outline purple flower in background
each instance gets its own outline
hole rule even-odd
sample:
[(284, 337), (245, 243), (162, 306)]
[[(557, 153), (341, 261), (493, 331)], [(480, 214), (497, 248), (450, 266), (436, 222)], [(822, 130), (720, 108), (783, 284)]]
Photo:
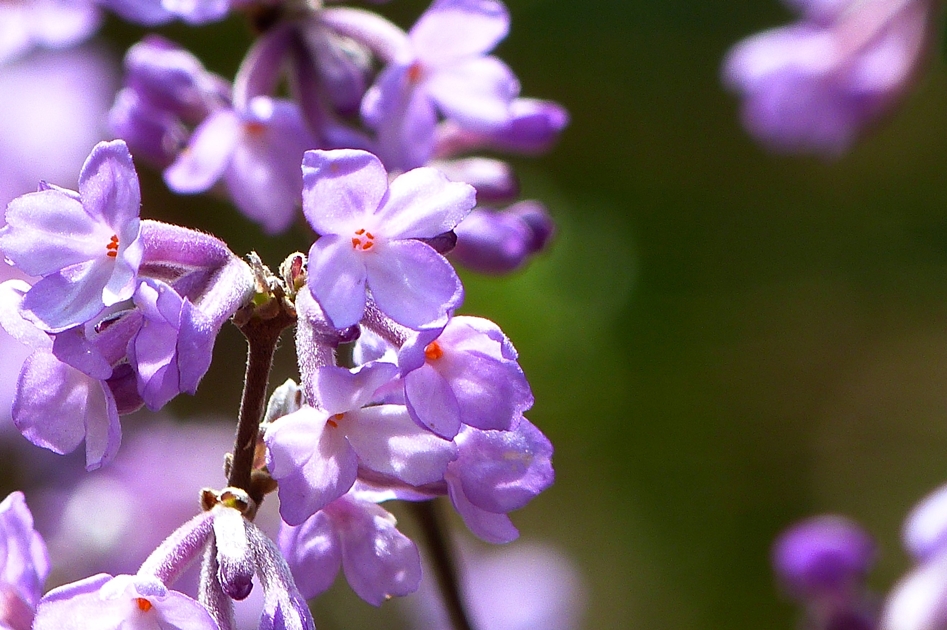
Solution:
[(25, 295), (22, 306), (25, 313), (45, 331), (56, 332), (87, 322), (106, 307), (130, 298), (134, 292), (137, 271), (142, 255), (142, 245), (138, 242), (140, 194), (137, 175), (125, 142), (113, 141), (96, 145), (80, 172), (78, 193), (46, 185), (37, 192), (22, 196), (9, 203), (6, 212), (6, 226), (0, 230), (0, 250), (20, 269), (30, 275), (43, 277)]
[(487, 130), (473, 130), (462, 126), (455, 121), (447, 120), (437, 126), (435, 141), (435, 157), (445, 157), (484, 148), (508, 152), (533, 155), (545, 152), (553, 145), (569, 121), (568, 112), (560, 105), (554, 102), (530, 98), (516, 98), (510, 103), (508, 119), (499, 128)]
[(52, 590), (40, 601), (33, 630), (81, 630), (92, 628), (99, 630), (120, 630), (126, 628), (160, 628), (168, 630), (219, 630), (205, 607), (183, 594), (170, 590), (156, 578), (142, 575), (121, 575), (114, 577), (107, 574), (100, 574)]
[(194, 25), (220, 20), (229, 13), (231, 0), (97, 0), (103, 5), (116, 13), (125, 20), (148, 26), (154, 26), (166, 23), (177, 18)]
[(50, 48), (64, 48), (75, 45), (92, 35), (100, 24), (101, 16), (93, 0), (7, 0), (0, 3), (0, 65), (28, 51), (35, 46)]
[(41, 536), (34, 530), (33, 519), (22, 492), (14, 492), (7, 496), (0, 505), (0, 582), (0, 626), (6, 630), (29, 630), (32, 626), (35, 609), (42, 596), (42, 589), (50, 569), (46, 546)]
[[(35, 191), (41, 178), (73, 189), (76, 185), (78, 169), (95, 143), (103, 139), (103, 121), (117, 85), (117, 69), (115, 61), (101, 50), (90, 45), (67, 51), (39, 51), (15, 62), (0, 67), (0, 148), (0, 210), (16, 196)], [(0, 18), (0, 31), (4, 22)]]
[[(511, 546), (493, 549), (480, 549), (466, 544), (460, 546), (460, 578), (462, 594), (473, 624), (479, 630), (577, 630), (584, 627), (581, 622), (587, 599), (587, 586), (574, 562), (559, 550), (546, 544), (526, 541)], [(414, 627), (429, 630), (452, 630), (453, 626), (433, 580), (429, 578), (423, 581), (417, 593), (406, 598), (404, 604)], [(425, 576), (432, 575), (425, 565)]]
[(737, 44), (728, 54), (723, 70), (725, 83), (744, 97), (742, 116), (746, 128), (764, 144), (776, 150), (792, 152), (816, 152), (834, 156), (847, 149), (865, 128), (880, 117), (905, 92), (920, 61), (927, 41), (932, 8), (928, 1), (895, 2), (879, 0), (855, 5), (835, 15), (837, 2), (804, 2), (803, 8), (821, 17), (823, 21), (806, 21), (760, 33)]
[(353, 150), (307, 151), (303, 163), (303, 210), (308, 222), (321, 236), (310, 249), (308, 287), (335, 327), (341, 328), (358, 323), (365, 309), (367, 287), (379, 309), (396, 322), (415, 329), (443, 326), (448, 314), (462, 302), (463, 288), (452, 266), (431, 247), (417, 239), (434, 237), (451, 230), (464, 218), (474, 204), (475, 191), (466, 184), (450, 182), (433, 168), (419, 168), (400, 175), (389, 184), (387, 173), (379, 160), (368, 152)]
[(304, 152), (316, 146), (316, 141), (308, 130), (297, 105), (291, 102), (257, 95), (249, 101), (245, 110), (220, 109), (213, 113), (199, 125), (192, 135), (188, 146), (164, 172), (165, 181), (173, 191), (185, 194), (204, 192), (222, 178), (234, 203), (245, 215), (261, 224), (268, 233), (283, 232), (293, 223), (300, 200), (303, 184), (299, 168)]
[(298, 586), (305, 597), (311, 598), (329, 589), (341, 567), (351, 588), (365, 601), (378, 606), (391, 597), (406, 595), (417, 590), (421, 577), (421, 566), (418, 550), (413, 542), (397, 530), (395, 518), (376, 503), (394, 496), (374, 496), (381, 493), (360, 491), (357, 484), (349, 493), (331, 503), (296, 527), (283, 525), (279, 537), (280, 547), (293, 571)]
[(844, 591), (854, 582), (864, 579), (875, 558), (876, 553), (874, 542), (860, 526), (848, 519), (836, 516), (820, 516), (799, 523), (782, 534), (773, 546), (773, 567), (780, 581), (792, 595), (799, 597), (807, 597), (828, 591)]
[(404, 345), (399, 354), (399, 364), (404, 382), (405, 401), (412, 418), (422, 426), (447, 439), (452, 439), (464, 424), (485, 430), (507, 430), (521, 414), (532, 406), (533, 398), (526, 378), (516, 360), (517, 354), (509, 340), (492, 321), (474, 317), (453, 317), (438, 336), (433, 332), (421, 332)]
[(509, 31), (509, 15), (502, 3), (494, 0), (436, 0), (408, 33), (409, 49), (384, 70), (366, 94), (362, 104), (362, 115), (368, 125), (378, 132), (379, 154), (390, 170), (405, 170), (425, 164), (433, 152), (437, 112), (466, 129), (488, 131), (499, 128), (508, 121), (510, 104), (519, 92), (519, 83), (509, 68), (497, 58), (488, 54)]

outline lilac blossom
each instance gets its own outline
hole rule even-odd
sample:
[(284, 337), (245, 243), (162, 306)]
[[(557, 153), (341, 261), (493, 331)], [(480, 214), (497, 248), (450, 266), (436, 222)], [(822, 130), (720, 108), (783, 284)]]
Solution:
[(550, 149), (569, 122), (568, 112), (560, 105), (555, 102), (529, 98), (516, 98), (510, 103), (508, 119), (499, 128), (487, 130), (475, 130), (466, 128), (455, 121), (447, 120), (439, 124), (435, 133), (435, 157), (446, 157), (481, 149), (489, 149), (531, 155), (543, 153)]
[(488, 54), (509, 31), (509, 18), (506, 8), (496, 0), (436, 0), (407, 34), (411, 49), (402, 54), (381, 73), (364, 98), (361, 111), (366, 124), (378, 133), (378, 153), (390, 169), (406, 170), (425, 164), (434, 151), (434, 134), (438, 113), (467, 129), (478, 131), (493, 131), (508, 122), (510, 104), (519, 92), (519, 83), (509, 68), (497, 58)]
[(279, 537), (280, 547), (304, 596), (311, 598), (329, 589), (341, 568), (354, 591), (364, 600), (376, 606), (394, 596), (403, 596), (415, 591), (421, 580), (420, 556), (414, 543), (397, 530), (395, 517), (377, 504), (395, 495), (362, 490), (357, 484), (349, 493), (329, 504), (296, 527), (284, 524)]
[(46, 546), (41, 535), (34, 530), (33, 518), (21, 492), (14, 492), (7, 496), (0, 505), (0, 582), (0, 627), (9, 630), (27, 630), (31, 627), (36, 607), (42, 595), (42, 588), (50, 570)]
[(836, 3), (806, 2), (801, 5), (819, 15), (824, 21), (805, 21), (760, 33), (737, 44), (728, 54), (723, 71), (726, 84), (744, 97), (742, 121), (753, 136), (775, 150), (791, 152), (816, 152), (834, 156), (847, 149), (866, 127), (883, 115), (906, 90), (921, 60), (927, 43), (932, 6), (927, 0), (892, 0), (856, 4), (835, 14)]
[(7, 225), (0, 230), (0, 248), (12, 263), (27, 274), (42, 277), (24, 297), (22, 308), (27, 316), (47, 332), (58, 332), (88, 321), (106, 307), (130, 298), (134, 291), (137, 271), (142, 255), (142, 246), (138, 240), (140, 195), (137, 175), (126, 145), (121, 140), (97, 144), (80, 172), (78, 193), (47, 185), (36, 192), (19, 197), (8, 205), (5, 216)]
[(555, 231), (555, 225), (542, 203), (534, 201), (522, 201), (501, 211), (484, 208), (475, 208), (455, 231), (457, 235), (457, 243), (449, 255), (450, 259), (474, 271), (489, 274), (501, 274), (513, 272), (521, 268), (535, 255), (542, 252), (549, 246)]
[(442, 479), (448, 464), (456, 456), (456, 446), (416, 426), (403, 405), (375, 404), (375, 392), (390, 382), (398, 372), (395, 365), (371, 362), (353, 371), (332, 366), (319, 369), (314, 376), (314, 388), (320, 407), (306, 406), (269, 424), (264, 433), (269, 471), (279, 483), (280, 511), (284, 521), (291, 525), (299, 525), (313, 514), (350, 490), (362, 467), (376, 475), (413, 485), (429, 484)]
[(293, 222), (303, 186), (299, 165), (305, 151), (316, 147), (316, 141), (308, 130), (297, 105), (291, 102), (257, 95), (247, 103), (246, 109), (222, 109), (213, 113), (199, 125), (192, 135), (188, 146), (164, 172), (165, 181), (173, 191), (186, 194), (204, 192), (222, 178), (235, 205), (248, 217), (261, 224), (268, 233), (276, 233), (286, 230)]
[(218, 630), (218, 626), (204, 607), (196, 601), (178, 592), (170, 590), (156, 578), (148, 576), (121, 575), (114, 577), (107, 574), (101, 574), (51, 590), (40, 602), (33, 630), (78, 630), (91, 627), (101, 630), (118, 630), (131, 627), (152, 627), (173, 630)]
[(340, 328), (357, 324), (365, 310), (367, 288), (378, 308), (397, 323), (416, 329), (443, 326), (449, 313), (460, 304), (463, 294), (462, 285), (450, 264), (430, 246), (416, 239), (435, 237), (453, 229), (474, 206), (474, 190), (466, 184), (450, 182), (433, 168), (418, 168), (395, 178), (390, 185), (384, 167), (374, 155), (358, 150), (307, 151), (303, 163), (303, 211), (310, 224), (320, 236), (309, 252), (309, 289), (333, 324)]
[(422, 426), (445, 438), (452, 439), (464, 424), (484, 430), (508, 430), (521, 414), (532, 406), (533, 397), (526, 378), (516, 360), (517, 354), (509, 340), (492, 321), (474, 317), (453, 317), (438, 335), (436, 331), (419, 333), (402, 347), (399, 356), (399, 365), (404, 383), (405, 402), (412, 419)]
[(509, 431), (486, 431), (465, 427), (455, 438), (458, 448), (458, 458), (451, 462), (444, 477), (450, 499), (472, 533), (485, 541), (497, 544), (510, 542), (518, 537), (518, 532), (506, 513), (523, 507), (536, 496), (552, 484), (554, 477), (551, 461), (553, 448), (550, 442), (537, 428), (524, 417), (520, 417)]
[(8, 0), (0, 4), (0, 64), (7, 62), (27, 52), (35, 46), (50, 48), (66, 48), (81, 42), (93, 34), (97, 29), (101, 21), (101, 16), (94, 0)]

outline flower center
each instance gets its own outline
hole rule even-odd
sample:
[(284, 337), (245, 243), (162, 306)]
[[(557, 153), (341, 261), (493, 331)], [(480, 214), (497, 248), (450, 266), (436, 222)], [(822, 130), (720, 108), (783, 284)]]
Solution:
[(425, 347), (424, 351), (425, 357), (427, 361), (435, 361), (439, 359), (443, 356), (444, 352), (440, 346), (437, 341), (432, 341)]
[(134, 600), (138, 608), (143, 612), (147, 612), (151, 610), (153, 606), (148, 599), (139, 597)]
[(264, 123), (256, 121), (248, 121), (244, 123), (244, 128), (245, 132), (249, 135), (258, 137), (264, 134), (266, 130), (266, 126)]
[(113, 234), (111, 237), (109, 242), (106, 247), (107, 250), (106, 255), (111, 258), (116, 258), (118, 254), (119, 244), (119, 239), (117, 235)]
[(370, 232), (368, 232), (364, 229), (360, 229), (354, 232), (355, 236), (352, 237), (352, 245), (355, 250), (366, 251), (370, 249), (374, 246), (374, 235)]
[(423, 68), (420, 62), (415, 62), (407, 69), (407, 77), (409, 82), (413, 84), (419, 83), (422, 78), (423, 74)]
[(326, 421), (328, 425), (334, 428), (338, 428), (338, 423), (345, 417), (345, 413), (340, 413), (330, 416)]

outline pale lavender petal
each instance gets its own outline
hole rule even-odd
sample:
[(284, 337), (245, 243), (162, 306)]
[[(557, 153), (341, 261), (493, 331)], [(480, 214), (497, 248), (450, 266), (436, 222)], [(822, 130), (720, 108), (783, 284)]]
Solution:
[(447, 118), (457, 121), (462, 127), (477, 131), (493, 131), (506, 124), (510, 116), (510, 104), (519, 94), (519, 82), (508, 66), (494, 56), (474, 59), (437, 70), (425, 81), (425, 87), (441, 111)]
[(189, 145), (164, 172), (165, 182), (173, 191), (184, 194), (204, 192), (221, 178), (241, 137), (241, 122), (232, 110), (220, 110), (210, 115), (193, 133)]
[(470, 531), (483, 540), (495, 544), (504, 544), (517, 539), (520, 533), (506, 514), (489, 512), (473, 505), (466, 497), (458, 483), (453, 483), (448, 479), (448, 490), (450, 498), (455, 508)]
[(25, 296), (22, 305), (25, 314), (42, 328), (50, 332), (58, 332), (79, 324), (89, 321), (102, 311), (105, 305), (102, 299), (102, 288), (111, 276), (111, 265), (97, 264), (97, 260), (70, 267), (62, 272), (47, 276), (39, 280)]
[(463, 301), (463, 287), (452, 266), (429, 246), (416, 241), (407, 240), (385, 243), (374, 256), (365, 257), (368, 285), (379, 308), (396, 322), (413, 329), (427, 328), (442, 325), (449, 312), (458, 306)]
[(177, 347), (184, 301), (171, 287), (160, 281), (147, 280), (141, 283), (134, 297), (135, 303), (144, 316), (140, 330), (128, 344), (128, 355), (138, 377), (138, 391), (150, 409), (156, 410), (161, 408), (181, 391), (177, 359)]
[(944, 549), (947, 544), (947, 485), (932, 492), (919, 503), (911, 512), (906, 519), (902, 536), (906, 549), (918, 560), (924, 560)]
[[(44, 583), (49, 573), (50, 568), (46, 545), (42, 537), (34, 528), (33, 518), (22, 492), (13, 492), (0, 503), (0, 581), (6, 586), (14, 589), (19, 597), (29, 605), (35, 607), (41, 597)], [(0, 609), (0, 627), (6, 620)]]
[(333, 522), (324, 510), (317, 512), (296, 528), (283, 523), (279, 535), (279, 546), (291, 569), (297, 586), (304, 597), (310, 599), (327, 590), (333, 583), (342, 565), (342, 555), (341, 542)]
[(127, 245), (131, 242), (125, 242), (129, 237), (137, 238), (139, 216), (141, 200), (138, 178), (131, 156), (125, 143), (120, 140), (97, 143), (80, 171), (78, 191), (84, 208), (91, 218), (110, 226), (121, 238), (120, 245)]
[(80, 201), (60, 189), (51, 188), (21, 196), (11, 201), (7, 208), (5, 217), (7, 225), (0, 229), (0, 249), (13, 264), (26, 273), (33, 276), (47, 275), (71, 265), (87, 261), (104, 254), (110, 237), (100, 224), (90, 221)]
[(0, 325), (8, 334), (19, 342), (35, 349), (50, 349), (52, 342), (48, 335), (31, 322), (24, 318), (20, 310), (20, 305), (25, 294), (31, 287), (25, 281), (17, 279), (11, 279), (0, 284)]
[(367, 272), (364, 261), (365, 257), (353, 249), (348, 238), (344, 236), (327, 235), (319, 238), (310, 249), (308, 261), (308, 278), (307, 285), (313, 297), (319, 304), (335, 328), (343, 328), (357, 324), (365, 310), (366, 296), (365, 287)]
[(107, 379), (112, 375), (113, 369), (111, 363), (99, 350), (94, 343), (86, 337), (81, 327), (76, 327), (55, 335), (53, 341), (52, 352), (60, 360), (79, 370), (90, 377), (101, 380)]
[(357, 8), (343, 7), (322, 8), (318, 15), (319, 21), (341, 34), (347, 36), (367, 47), (383, 61), (387, 63), (409, 54), (410, 45), (406, 34), (396, 25), (376, 13)]
[(448, 64), (457, 59), (486, 53), (493, 49), (507, 34), (509, 29), (509, 15), (503, 4), (494, 0), (437, 0), (419, 19), (409, 32), (409, 38), (418, 55), (428, 65)]
[(363, 98), (361, 112), (367, 126), (375, 130), (377, 137), (375, 151), (390, 171), (405, 171), (425, 165), (433, 155), (437, 115), (432, 99), (413, 77), (411, 65), (392, 65), (384, 70)]
[(357, 459), (354, 451), (341, 433), (334, 427), (327, 427), (327, 414), (305, 406), (295, 413), (282, 417), (267, 428), (264, 438), (267, 448), (267, 464), (273, 477), (279, 481), (280, 513), (284, 521), (291, 525), (298, 525), (330, 502), (345, 494), (355, 481), (357, 472)]
[(351, 504), (340, 527), (342, 540), (342, 562), (346, 578), (352, 588), (361, 598), (377, 607), (392, 597), (404, 596), (417, 590), (421, 579), (420, 553), (414, 543), (397, 529), (394, 517), (378, 505), (362, 501)]
[(939, 630), (947, 620), (947, 554), (939, 553), (904, 576), (893, 588), (887, 598), (878, 627), (887, 630)]
[(399, 239), (433, 237), (453, 229), (470, 211), (476, 203), (476, 190), (468, 184), (450, 181), (440, 172), (430, 167), (422, 167), (403, 173), (391, 182), (388, 195), (377, 212), (378, 219), (384, 222), (384, 236), (389, 239)]
[(388, 175), (378, 158), (366, 151), (340, 149), (331, 151), (307, 151), (302, 161), (303, 183), (303, 211), (310, 225), (320, 234), (347, 234), (350, 225), (359, 218), (373, 213), (379, 206), (388, 188)]
[(120, 443), (121, 435), (116, 406), (111, 394), (101, 381), (90, 377), (60, 361), (47, 351), (36, 351), (24, 363), (13, 408), (14, 423), (24, 436), (35, 444), (61, 454), (74, 451), (85, 438), (87, 469), (93, 470), (108, 462), (114, 455)]
[(427, 364), (405, 375), (404, 381), (406, 405), (413, 420), (443, 438), (450, 439), (456, 436), (461, 427), (461, 410), (450, 384), (437, 370)]
[(426, 430), (419, 427), (411, 420), (405, 407), (398, 405), (378, 405), (349, 413), (353, 416), (347, 424), (346, 436), (358, 456), (360, 465), (378, 473), (395, 478), (411, 485), (421, 485), (441, 480), (448, 465), (456, 456), (456, 446), (451, 442), (438, 437)]
[(377, 402), (374, 397), (375, 392), (396, 377), (398, 370), (395, 365), (388, 363), (370, 363), (351, 371), (342, 367), (328, 366), (318, 369), (313, 376), (313, 389), (321, 407), (329, 414), (342, 413), (360, 408), (372, 402)]
[(493, 431), (465, 430), (460, 444), (458, 460), (452, 465), (452, 475), (456, 475), (463, 487), (464, 494), (471, 503), (488, 511), (505, 513), (522, 507), (553, 483), (554, 473), (551, 462), (553, 449), (549, 440), (525, 418), (521, 418), (517, 426), (510, 431)]

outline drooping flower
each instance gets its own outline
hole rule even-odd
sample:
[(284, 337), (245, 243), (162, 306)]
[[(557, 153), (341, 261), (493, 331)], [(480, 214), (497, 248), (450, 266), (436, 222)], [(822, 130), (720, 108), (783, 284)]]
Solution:
[(42, 595), (43, 585), (50, 571), (47, 549), (42, 537), (33, 529), (33, 518), (21, 492), (14, 492), (7, 496), (0, 505), (0, 627), (10, 630), (29, 630), (32, 626), (35, 609)]
[(123, 141), (102, 142), (94, 147), (80, 173), (78, 193), (48, 185), (12, 201), (6, 211), (7, 225), (0, 229), (0, 249), (14, 265), (29, 275), (43, 276), (26, 294), (22, 306), (24, 313), (46, 332), (58, 332), (89, 321), (106, 307), (130, 298), (135, 291), (137, 272), (142, 256), (142, 246), (138, 239), (140, 228), (139, 212), (140, 194), (137, 175), (126, 145)]
[(386, 172), (379, 159), (363, 150), (307, 151), (303, 163), (303, 211), (310, 224), (321, 236), (310, 249), (308, 287), (335, 327), (341, 328), (358, 323), (365, 309), (367, 288), (378, 308), (396, 322), (414, 329), (435, 327), (446, 323), (447, 314), (460, 304), (463, 294), (462, 285), (450, 264), (430, 246), (417, 239), (435, 237), (453, 229), (474, 206), (475, 192), (469, 185), (451, 182), (432, 168), (419, 168), (398, 176), (389, 184)]

